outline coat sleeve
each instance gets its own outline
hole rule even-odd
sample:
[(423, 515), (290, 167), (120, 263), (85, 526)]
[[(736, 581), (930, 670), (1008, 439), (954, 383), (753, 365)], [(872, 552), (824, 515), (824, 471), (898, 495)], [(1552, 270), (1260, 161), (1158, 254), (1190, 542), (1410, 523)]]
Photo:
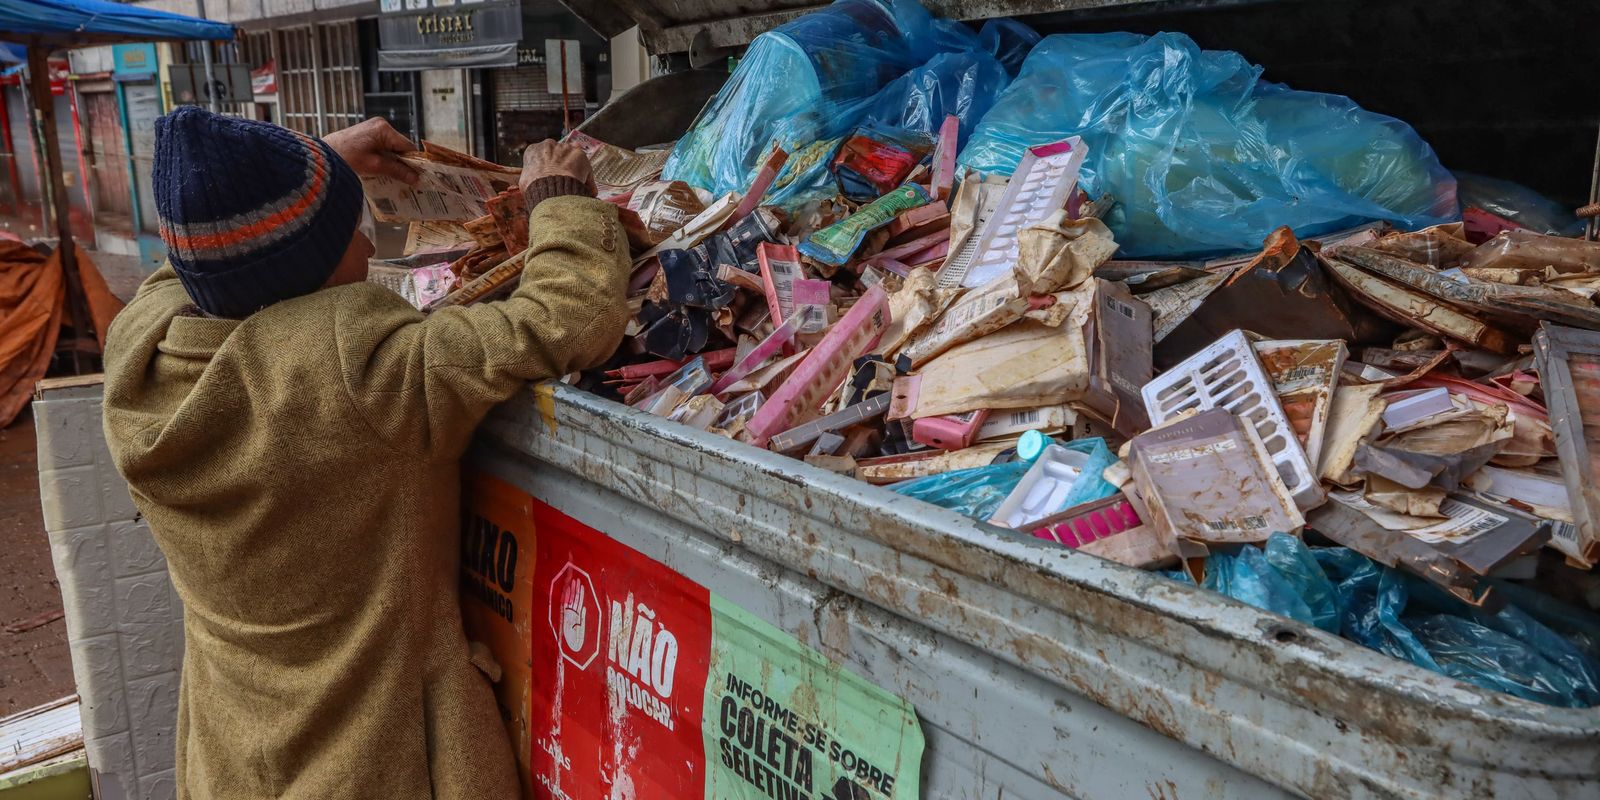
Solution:
[(517, 290), (506, 300), (442, 309), (427, 316), (391, 305), (382, 313), (364, 313), (359, 304), (335, 306), (335, 331), (342, 374), (357, 410), (380, 437), (413, 448), (419, 442), (428, 454), (451, 459), (464, 450), (481, 419), (496, 405), (512, 397), (526, 382), (556, 377), (602, 364), (619, 344), (628, 316), (625, 292), (631, 261), (615, 208), (609, 203), (586, 197), (560, 197), (540, 203), (531, 216), (528, 257)]

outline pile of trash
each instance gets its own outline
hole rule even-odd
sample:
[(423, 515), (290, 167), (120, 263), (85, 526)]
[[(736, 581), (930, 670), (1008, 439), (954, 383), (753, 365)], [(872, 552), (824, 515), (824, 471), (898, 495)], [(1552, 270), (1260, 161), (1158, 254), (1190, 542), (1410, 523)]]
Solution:
[[(1039, 36), (1013, 21), (988, 22), (980, 32), (933, 17), (914, 3), (845, 0), (758, 37), (724, 88), (675, 146), (634, 152), (573, 133), (594, 161), (602, 198), (617, 204), (636, 258), (625, 343), (607, 369), (567, 380), (669, 420), (783, 454), (1043, 540), (1196, 583), (1437, 671), (1543, 703), (1600, 705), (1600, 619), (1584, 610), (1582, 586), (1600, 555), (1589, 418), (1600, 410), (1600, 244), (1529, 226), (1554, 215), (1490, 179), (1471, 180), (1480, 205), (1459, 208), (1456, 181), (1408, 126), (1339, 98), (1270, 85), (1238, 54), (1202, 51), (1181, 34)], [(509, 291), (521, 269), (516, 238), (528, 217), (512, 184), (483, 173), (475, 218), (425, 219), (386, 207), (389, 218), (413, 222), (414, 256), (389, 268), (419, 308), (473, 302)], [(434, 153), (418, 169), (472, 168)]]

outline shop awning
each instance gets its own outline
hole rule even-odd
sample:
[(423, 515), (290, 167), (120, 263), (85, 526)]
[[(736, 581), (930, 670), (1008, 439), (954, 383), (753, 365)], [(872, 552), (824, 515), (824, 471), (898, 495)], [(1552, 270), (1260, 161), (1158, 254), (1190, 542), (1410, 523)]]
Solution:
[(59, 48), (115, 43), (184, 40), (230, 40), (234, 38), (233, 25), (103, 0), (7, 0), (0, 4), (0, 40)]

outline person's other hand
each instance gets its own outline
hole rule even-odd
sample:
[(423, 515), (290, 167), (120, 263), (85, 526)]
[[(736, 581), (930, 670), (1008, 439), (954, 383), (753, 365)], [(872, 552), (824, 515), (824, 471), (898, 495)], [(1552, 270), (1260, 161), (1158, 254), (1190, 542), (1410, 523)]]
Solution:
[(414, 185), (420, 177), (414, 169), (400, 160), (397, 155), (417, 149), (412, 142), (393, 128), (385, 118), (376, 117), (328, 135), (322, 138), (360, 177), (389, 177)]
[(547, 139), (541, 142), (527, 146), (523, 153), (523, 167), (518, 187), (526, 190), (529, 185), (542, 178), (557, 176), (570, 177), (584, 184), (593, 192), (595, 188), (590, 161), (583, 151), (574, 146)]

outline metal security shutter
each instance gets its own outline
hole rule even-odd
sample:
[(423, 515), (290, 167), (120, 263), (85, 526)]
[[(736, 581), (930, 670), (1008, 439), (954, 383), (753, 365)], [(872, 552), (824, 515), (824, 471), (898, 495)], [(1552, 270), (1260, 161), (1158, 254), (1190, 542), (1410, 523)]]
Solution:
[[(497, 69), (492, 72), (494, 85), (494, 111), (561, 110), (562, 102), (561, 96), (547, 92), (546, 66), (540, 64)], [(582, 98), (573, 95), (569, 100), (582, 107)]]
[[(523, 146), (530, 142), (559, 137), (563, 126), (563, 101), (561, 95), (548, 92), (547, 73), (545, 64), (527, 64), (492, 71), (493, 106), (495, 117), (495, 159), (501, 163), (517, 164)], [(574, 125), (583, 117), (585, 106), (584, 95), (568, 95), (567, 101)]]

